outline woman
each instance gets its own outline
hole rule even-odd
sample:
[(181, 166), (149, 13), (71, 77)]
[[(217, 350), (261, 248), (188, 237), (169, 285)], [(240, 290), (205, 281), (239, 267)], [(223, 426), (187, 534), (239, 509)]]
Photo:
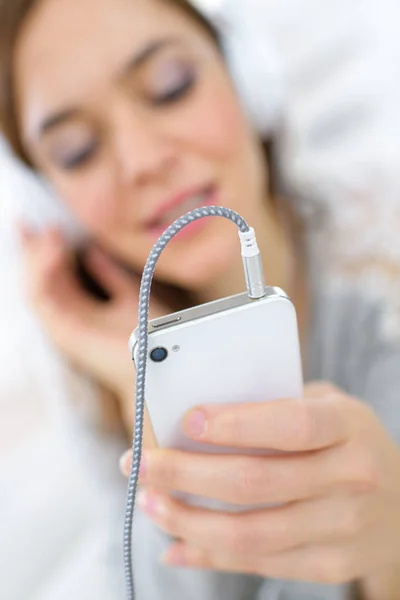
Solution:
[[(263, 598), (297, 600), (304, 597), (325, 600), (355, 597), (371, 600), (398, 598), (400, 554), (400, 449), (400, 420), (396, 415), (399, 348), (379, 343), (379, 309), (349, 295), (328, 298), (318, 286), (314, 256), (308, 256), (298, 234), (299, 228), (286, 205), (279, 211), (271, 195), (265, 150), (244, 115), (222, 57), (213, 28), (183, 0), (81, 0), (31, 2), (10, 0), (1, 4), (2, 123), (9, 140), (20, 157), (47, 176), (83, 226), (89, 241), (83, 255), (85, 290), (80, 283), (65, 240), (57, 229), (39, 233), (21, 227), (31, 297), (53, 341), (69, 361), (96, 380), (116, 401), (110, 419), (120, 415), (128, 432), (132, 426), (132, 391), (134, 376), (125, 343), (133, 327), (138, 291), (137, 277), (157, 236), (177, 215), (203, 204), (225, 204), (256, 225), (268, 281), (287, 290), (295, 302), (299, 318), (307, 380), (327, 379), (331, 384), (308, 384), (303, 399), (285, 399), (263, 405), (213, 408), (205, 406), (187, 416), (182, 426), (188, 435), (200, 441), (236, 446), (238, 456), (218, 458), (157, 451), (147, 431), (142, 477), (141, 511), (135, 523), (135, 566), (139, 598)], [(242, 291), (242, 268), (231, 226), (218, 220), (205, 220), (169, 245), (161, 259), (157, 275), (160, 286), (151, 306), (152, 317), (184, 304), (204, 302)], [(192, 492), (240, 504), (285, 503), (282, 507), (235, 515), (206, 512), (173, 502), (167, 494), (171, 489)], [(240, 456), (241, 448), (250, 447), (292, 451), (288, 457), (278, 459)], [(129, 455), (121, 460), (124, 472), (129, 464)], [(169, 535), (180, 540), (171, 545)]]

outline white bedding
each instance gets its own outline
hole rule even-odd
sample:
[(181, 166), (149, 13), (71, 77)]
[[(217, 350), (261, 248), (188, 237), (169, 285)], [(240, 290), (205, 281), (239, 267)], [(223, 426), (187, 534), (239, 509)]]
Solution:
[[(122, 537), (119, 519), (123, 510), (121, 491), (124, 484), (118, 473), (117, 462), (121, 447), (94, 436), (90, 425), (95, 392), (91, 385), (70, 371), (57, 356), (43, 334), (22, 293), (18, 246), (11, 224), (21, 211), (39, 222), (49, 218), (66, 219), (53, 200), (49, 201), (40, 184), (10, 159), (2, 148), (0, 152), (0, 599), (8, 600), (111, 600), (121, 596), (120, 582), (111, 580), (113, 574), (110, 539)], [(76, 413), (70, 405), (81, 401), (81, 410)]]

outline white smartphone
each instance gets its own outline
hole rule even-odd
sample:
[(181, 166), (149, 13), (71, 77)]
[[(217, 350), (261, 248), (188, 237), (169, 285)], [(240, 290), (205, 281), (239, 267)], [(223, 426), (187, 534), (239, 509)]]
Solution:
[[(288, 296), (280, 288), (268, 287), (264, 298), (253, 300), (245, 293), (192, 308), (149, 322), (149, 348), (146, 389), (146, 404), (155, 436), (159, 446), (195, 452), (222, 453), (231, 454), (235, 449), (200, 444), (189, 439), (182, 433), (182, 420), (187, 411), (203, 404), (219, 404), (257, 402), (287, 398), (302, 397), (303, 381), (296, 312)], [(136, 357), (137, 329), (130, 338), (130, 348), (134, 362)], [(196, 499), (195, 504), (205, 504), (202, 500)]]

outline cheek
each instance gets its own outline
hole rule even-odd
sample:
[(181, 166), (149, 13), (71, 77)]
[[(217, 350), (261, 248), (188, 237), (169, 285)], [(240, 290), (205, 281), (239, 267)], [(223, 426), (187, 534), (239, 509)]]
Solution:
[(228, 200), (231, 206), (244, 214), (250, 209), (250, 204), (254, 207), (264, 202), (268, 187), (268, 173), (263, 152), (232, 87), (230, 83), (218, 83), (214, 80), (204, 91), (199, 98), (195, 106), (190, 120), (191, 128), (187, 122), (187, 136), (192, 135), (193, 145), (197, 144), (196, 149), (210, 163), (217, 167), (219, 174), (223, 180)]
[(180, 124), (185, 126), (188, 136), (190, 135), (194, 146), (210, 158), (215, 159), (223, 163), (231, 161), (234, 157), (239, 155), (244, 146), (243, 142), (248, 138), (248, 128), (243, 113), (234, 93), (229, 85), (224, 83), (218, 85), (215, 81), (211, 81), (202, 91), (196, 100), (195, 104), (180, 114)]
[(91, 170), (82, 175), (64, 176), (56, 176), (52, 178), (56, 189), (72, 213), (86, 230), (95, 234), (101, 234), (110, 231), (118, 222), (118, 191), (110, 170), (103, 167), (101, 169)]

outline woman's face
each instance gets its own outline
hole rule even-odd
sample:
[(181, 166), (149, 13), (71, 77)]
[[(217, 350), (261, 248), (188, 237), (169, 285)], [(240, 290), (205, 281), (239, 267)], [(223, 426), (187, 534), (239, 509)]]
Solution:
[[(208, 36), (196, 22), (167, 0), (41, 0), (23, 27), (15, 53), (15, 79), (18, 114), (24, 144), (35, 165), (46, 175), (91, 236), (134, 268), (141, 270), (156, 239), (168, 225), (188, 210), (204, 205), (213, 204), (228, 206), (253, 222), (257, 219), (265, 201), (266, 175), (262, 151), (244, 117), (221, 56)], [(216, 279), (238, 253), (236, 233), (232, 225), (220, 219), (204, 219), (192, 225), (167, 247), (159, 266), (158, 277), (191, 289), (199, 289)]]

